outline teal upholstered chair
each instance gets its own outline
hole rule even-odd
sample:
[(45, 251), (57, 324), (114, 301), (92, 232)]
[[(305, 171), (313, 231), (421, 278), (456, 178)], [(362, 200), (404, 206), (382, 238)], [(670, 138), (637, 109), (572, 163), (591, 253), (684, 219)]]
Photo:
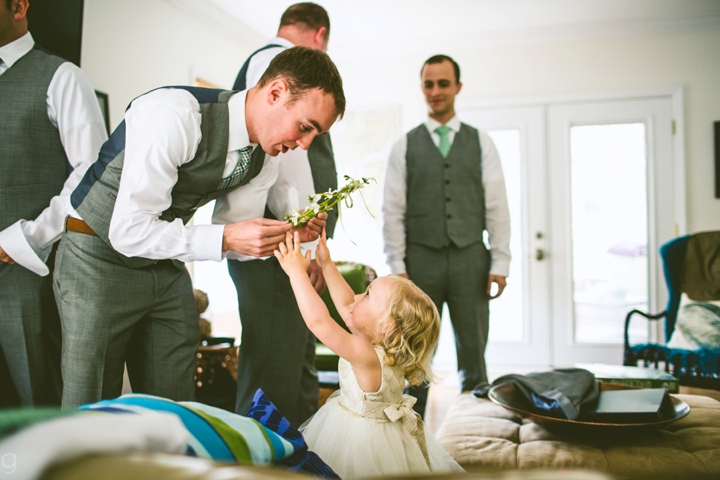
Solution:
[[(632, 316), (637, 314), (651, 321), (665, 320), (665, 341), (670, 339), (677, 325), (681, 293), (685, 292), (685, 274), (687, 270), (689, 244), (692, 237), (706, 236), (711, 239), (711, 243), (716, 245), (720, 232), (702, 232), (692, 235), (688, 235), (673, 239), (660, 247), (660, 256), (662, 260), (669, 297), (666, 309), (658, 314), (651, 314), (634, 309), (626, 316), (624, 336), (624, 366), (645, 366), (664, 369), (676, 377), (681, 385), (720, 390), (720, 349), (702, 348), (698, 350), (688, 350), (673, 348), (661, 344), (649, 343), (630, 346), (628, 330)], [(710, 276), (716, 280), (713, 287), (716, 291), (720, 290), (720, 273), (720, 258), (716, 247), (713, 254), (702, 262), (706, 268), (715, 274)]]

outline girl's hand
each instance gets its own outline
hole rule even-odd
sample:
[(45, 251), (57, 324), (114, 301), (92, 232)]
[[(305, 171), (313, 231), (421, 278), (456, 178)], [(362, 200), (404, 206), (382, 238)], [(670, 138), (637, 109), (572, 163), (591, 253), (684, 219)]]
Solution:
[(331, 263), (332, 263), (329, 250), (327, 246), (326, 239), (326, 231), (323, 227), (321, 237), (318, 243), (316, 250), (316, 261), (321, 268), (323, 268)]
[(303, 257), (300, 247), (301, 244), (298, 232), (296, 231), (291, 235), (288, 231), (284, 244), (282, 241), (278, 246), (278, 250), (274, 250), (274, 254), (278, 260), (281, 266), (288, 276), (291, 276), (298, 273), (307, 277), (307, 270), (310, 264), (311, 258), (311, 253), (309, 249)]

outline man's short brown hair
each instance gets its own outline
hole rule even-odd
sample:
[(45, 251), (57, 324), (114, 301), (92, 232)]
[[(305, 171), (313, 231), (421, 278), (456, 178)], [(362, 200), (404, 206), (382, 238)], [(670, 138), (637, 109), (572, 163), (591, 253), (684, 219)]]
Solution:
[(435, 55), (426, 60), (421, 69), (421, 77), (422, 75), (422, 71), (426, 65), (430, 64), (434, 64), (443, 63), (444, 61), (448, 61), (452, 64), (454, 71), (456, 79), (456, 83), (460, 83), (460, 70), (459, 66), (455, 60), (450, 57), (446, 55), (438, 54), (440, 55)]
[(326, 53), (320, 50), (299, 46), (288, 49), (275, 56), (258, 82), (257, 86), (261, 88), (278, 78), (283, 78), (288, 84), (292, 102), (296, 100), (313, 88), (319, 88), (326, 94), (333, 95), (337, 116), (343, 117), (346, 104), (341, 77), (335, 65)]
[(326, 39), (329, 35), (330, 29), (330, 24), (329, 17), (326, 10), (321, 6), (311, 2), (304, 2), (295, 4), (289, 7), (283, 14), (280, 21), (280, 27), (287, 25), (305, 25), (308, 29), (317, 30), (322, 27), (326, 27)]

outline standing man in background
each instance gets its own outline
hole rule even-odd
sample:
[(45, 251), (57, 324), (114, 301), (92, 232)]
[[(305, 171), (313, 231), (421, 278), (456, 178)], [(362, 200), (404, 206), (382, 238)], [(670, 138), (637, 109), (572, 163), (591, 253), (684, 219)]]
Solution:
[[(462, 86), (459, 65), (447, 55), (436, 55), (426, 61), (421, 71), (422, 89), (428, 108), (428, 118), (424, 123), (410, 131), (395, 144), (391, 152), (385, 178), (383, 206), (383, 231), (387, 260), (392, 272), (409, 278), (431, 297), (440, 312), (447, 302), (456, 341), (458, 370), (463, 391), (471, 390), (480, 383), (488, 381), (484, 353), (488, 336), (489, 300), (502, 295), (509, 270), (510, 219), (503, 174), (498, 153), (491, 139), (486, 133), (460, 122), (455, 113), (454, 101)], [(409, 392), (418, 399), (414, 409), (424, 416), (428, 386), (412, 387)], [(488, 232), (490, 251), (486, 248), (483, 239), (483, 230)], [(497, 293), (491, 296), (492, 283), (497, 284)]]
[(102, 144), (107, 138), (106, 129), (94, 90), (85, 73), (73, 64), (38, 47), (28, 29), (28, 0), (1, 0), (0, 6), (0, 159), (0, 299), (0, 407), (20, 404), (25, 407), (59, 404), (62, 384), (60, 374), (60, 322), (52, 289), (53, 245), (61, 236), (65, 217), (70, 210), (69, 195), (95, 158)]
[[(257, 389), (261, 387), (294, 426), (299, 426), (318, 409), (318, 380), (314, 365), (316, 339), (306, 326), (300, 313), (288, 279), (274, 256), (264, 259), (255, 259), (229, 253), (228, 270), (237, 290), (242, 330), (242, 338), (238, 361), (236, 413), (245, 415)], [(337, 175), (329, 133), (316, 137), (308, 151), (297, 150), (279, 155), (278, 180), (269, 192), (266, 216), (270, 218), (280, 218), (308, 205), (308, 195), (337, 188)], [(233, 89), (241, 90), (254, 86), (274, 57), (287, 48), (302, 46), (327, 51), (330, 25), (328, 14), (322, 6), (307, 2), (290, 6), (282, 15), (277, 36), (247, 59), (240, 70)], [(219, 201), (213, 219), (213, 223), (231, 223), (247, 219), (251, 214), (242, 208), (232, 208), (224, 202)], [(320, 293), (326, 287), (321, 268), (312, 260), (308, 273), (316, 290)], [(337, 210), (329, 212), (326, 228), (328, 237), (332, 236), (337, 218)]]

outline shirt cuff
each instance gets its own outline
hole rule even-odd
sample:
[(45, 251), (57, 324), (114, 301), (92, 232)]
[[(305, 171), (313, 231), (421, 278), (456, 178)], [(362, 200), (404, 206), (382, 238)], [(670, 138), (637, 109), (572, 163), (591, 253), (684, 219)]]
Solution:
[(39, 257), (26, 238), (22, 230), (23, 219), (18, 221), (0, 232), (0, 245), (11, 258), (19, 265), (26, 268), (39, 276), (45, 276), (49, 274), (49, 269), (43, 260)]
[(490, 275), (496, 275), (505, 277), (509, 277), (509, 261), (498, 260), (494, 260), (491, 262)]
[(219, 262), (223, 260), (222, 244), (225, 225), (197, 225), (195, 230), (194, 239), (195, 249), (194, 260), (201, 261), (210, 260)]
[(402, 261), (393, 261), (389, 263), (391, 270), (391, 274), (396, 274), (407, 273), (406, 267), (404, 262)]

